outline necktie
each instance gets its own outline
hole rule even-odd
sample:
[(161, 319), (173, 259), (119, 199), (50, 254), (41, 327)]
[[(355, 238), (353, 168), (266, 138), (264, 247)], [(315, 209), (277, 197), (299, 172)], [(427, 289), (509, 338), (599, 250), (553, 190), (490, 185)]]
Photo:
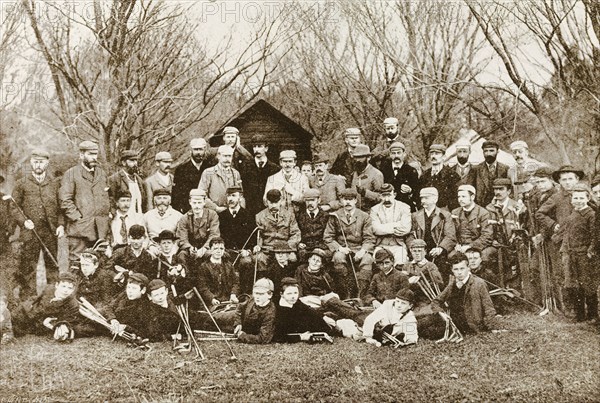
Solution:
[(265, 162), (261, 161), (260, 163), (259, 161), (259, 168), (262, 168), (260, 169), (264, 168)]
[(394, 168), (394, 176), (398, 176), (399, 172), (399, 168)]
[(231, 213), (233, 218), (235, 218), (237, 214), (237, 211), (232, 211)]
[(127, 215), (120, 217), (121, 221), (120, 234), (123, 243), (126, 243), (127, 239), (127, 232), (126, 221)]
[(464, 284), (463, 282), (459, 281), (457, 281), (456, 284), (457, 288), (460, 289), (461, 289)]
[(314, 212), (310, 212), (309, 214), (311, 219), (314, 219), (315, 217), (315, 213)]
[(274, 214), (275, 221), (278, 221), (278, 213), (274, 213), (273, 216)]
[(348, 213), (346, 215), (347, 222), (349, 223), (351, 219), (351, 215), (352, 214)]

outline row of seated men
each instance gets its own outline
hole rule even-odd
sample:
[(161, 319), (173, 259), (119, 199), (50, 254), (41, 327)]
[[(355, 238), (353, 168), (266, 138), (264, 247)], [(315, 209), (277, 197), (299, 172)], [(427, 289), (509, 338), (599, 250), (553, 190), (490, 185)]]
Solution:
[[(219, 273), (218, 282), (203, 282), (205, 273), (200, 274), (196, 288), (191, 287), (205, 309), (189, 309), (187, 320), (193, 329), (213, 330), (215, 322), (220, 330), (233, 333), (239, 342), (256, 343), (308, 341), (314, 332), (350, 337), (378, 346), (395, 339), (395, 346), (415, 344), (419, 337), (439, 338), (450, 319), (461, 333), (476, 333), (494, 326), (495, 311), (483, 280), (471, 273), (472, 262), (462, 253), (455, 255), (450, 262), (454, 278), (440, 293), (443, 282), (436, 266), (425, 259), (425, 242), (416, 239), (412, 248), (415, 261), (400, 270), (394, 266), (392, 253), (383, 247), (374, 255), (378, 269), (363, 300), (374, 309), (361, 310), (341, 300), (333, 288), (332, 278), (323, 268), (324, 251), (316, 249), (309, 254), (308, 262), (297, 269), (294, 276), (280, 279), (280, 300), (272, 301), (275, 289), (273, 281), (267, 278), (260, 278), (253, 284), (251, 296), (246, 295), (238, 301), (239, 279), (230, 262), (223, 260), (225, 249), (223, 240), (216, 238), (211, 243), (211, 270), (204, 266), (202, 270)], [(154, 341), (167, 340), (177, 333), (183, 319), (176, 306), (194, 301), (185, 294), (178, 294), (177, 287), (166, 278), (149, 278), (140, 272), (127, 272), (122, 279), (109, 268), (101, 267), (101, 254), (92, 249), (81, 254), (79, 269), (61, 273), (56, 283), (48, 286), (39, 297), (7, 310), (5, 298), (0, 298), (2, 342), (7, 343), (26, 333), (47, 334), (60, 341), (83, 337), (130, 333)], [(81, 315), (80, 298), (96, 307), (108, 324), (104, 326)], [(234, 310), (209, 313), (226, 298), (237, 306)], [(384, 337), (385, 332), (394, 338)]]

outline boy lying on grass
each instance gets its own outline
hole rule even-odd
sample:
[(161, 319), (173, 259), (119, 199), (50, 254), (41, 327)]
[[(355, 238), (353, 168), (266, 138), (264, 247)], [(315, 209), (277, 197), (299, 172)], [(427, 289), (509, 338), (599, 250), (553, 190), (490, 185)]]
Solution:
[(390, 299), (386, 300), (364, 320), (363, 333), (366, 343), (380, 346), (388, 341), (384, 336), (384, 332), (395, 338), (403, 345), (415, 344), (418, 340), (417, 321), (412, 311), (412, 307), (414, 303), (414, 293), (408, 289), (403, 289), (398, 291), (394, 299)]

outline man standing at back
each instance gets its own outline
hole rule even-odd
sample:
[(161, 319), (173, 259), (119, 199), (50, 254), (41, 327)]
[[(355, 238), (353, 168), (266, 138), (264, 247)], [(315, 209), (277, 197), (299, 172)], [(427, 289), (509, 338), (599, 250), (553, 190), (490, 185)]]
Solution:
[(246, 200), (246, 208), (249, 214), (253, 217), (264, 208), (263, 196), (265, 193), (267, 179), (279, 171), (279, 166), (273, 162), (268, 160), (267, 154), (269, 147), (266, 139), (263, 135), (257, 134), (252, 138), (252, 145), (254, 158), (245, 162), (240, 172), (244, 189), (244, 197)]
[(209, 152), (206, 140), (202, 138), (195, 138), (190, 141), (190, 147), (191, 159), (180, 165), (175, 169), (172, 193), (172, 207), (182, 213), (186, 213), (190, 210), (189, 199), (189, 191), (198, 187), (202, 174), (206, 169), (214, 164), (211, 156)]
[(475, 182), (473, 185), (476, 190), (476, 203), (480, 206), (484, 207), (491, 203), (494, 198), (494, 194), (493, 183), (495, 179), (508, 178), (508, 166), (497, 161), (499, 146), (497, 142), (493, 141), (486, 141), (482, 144), (482, 148), (485, 161), (475, 167)]
[(62, 178), (59, 194), (60, 205), (67, 219), (66, 232), (69, 244), (70, 259), (73, 263), (79, 260), (79, 255), (82, 251), (91, 246), (99, 239), (106, 239), (108, 235), (110, 204), (108, 180), (105, 171), (98, 166), (98, 144), (91, 141), (84, 141), (79, 145), (80, 155), (80, 163), (66, 171)]
[(410, 207), (412, 212), (416, 211), (418, 203), (417, 196), (419, 193), (418, 186), (419, 176), (417, 170), (405, 162), (407, 153), (405, 145), (397, 141), (390, 144), (389, 154), (389, 158), (384, 158), (379, 167), (383, 175), (385, 183), (393, 184), (396, 194), (396, 200), (400, 201), (406, 204)]
[(223, 129), (223, 145), (229, 146), (233, 149), (232, 160), (231, 164), (233, 168), (239, 171), (242, 167), (246, 161), (252, 161), (252, 155), (241, 144), (239, 135), (239, 131), (236, 127), (228, 126)]
[(146, 200), (145, 211), (151, 211), (154, 207), (153, 199), (155, 191), (159, 189), (167, 189), (169, 194), (171, 194), (173, 183), (173, 175), (171, 172), (171, 167), (173, 159), (170, 153), (165, 151), (161, 151), (156, 154), (155, 158), (155, 162), (157, 169), (155, 173), (145, 179), (144, 184), (145, 184)]
[(345, 130), (344, 139), (347, 149), (337, 155), (336, 159), (331, 167), (330, 172), (335, 175), (339, 175), (344, 177), (346, 181), (346, 184), (350, 184), (353, 172), (353, 160), (352, 155), (355, 149), (361, 142), (361, 131), (357, 128), (349, 128)]
[(446, 147), (440, 144), (432, 144), (429, 149), (429, 160), (432, 166), (424, 172), (420, 179), (419, 188), (433, 187), (438, 190), (438, 207), (445, 208), (450, 211), (458, 206), (456, 198), (458, 183), (460, 179), (457, 173), (449, 167), (444, 165), (444, 155), (446, 151)]
[(143, 206), (146, 203), (145, 190), (142, 179), (138, 173), (138, 153), (132, 150), (124, 150), (120, 158), (122, 169), (109, 177), (109, 194), (111, 198), (113, 213), (117, 209), (116, 204), (118, 195), (128, 191), (131, 195), (131, 199), (129, 212), (133, 214), (142, 214), (144, 210)]

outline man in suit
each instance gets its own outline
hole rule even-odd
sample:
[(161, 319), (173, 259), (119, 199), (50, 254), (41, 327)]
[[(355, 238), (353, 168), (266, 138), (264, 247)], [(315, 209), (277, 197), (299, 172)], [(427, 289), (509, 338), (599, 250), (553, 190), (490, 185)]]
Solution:
[(231, 166), (235, 169), (239, 171), (244, 165), (247, 161), (251, 161), (253, 158), (252, 154), (240, 143), (239, 131), (236, 127), (228, 126), (223, 129), (223, 145), (230, 146), (233, 150)]
[(382, 173), (376, 168), (369, 163), (371, 154), (369, 146), (360, 144), (356, 146), (352, 154), (353, 164), (353, 171), (351, 181), (351, 188), (356, 189), (358, 196), (357, 203), (357, 207), (368, 213), (371, 207), (380, 202), (380, 196), (379, 191), (384, 182)]
[[(236, 169), (232, 167), (232, 160), (234, 152), (233, 148), (227, 145), (222, 145), (218, 147), (217, 156), (218, 161), (217, 165), (206, 169), (202, 174), (198, 188), (206, 192), (207, 196), (206, 206), (219, 213), (227, 209), (227, 188), (232, 187), (241, 187), (242, 182), (240, 174)], [(242, 199), (241, 203), (243, 207), (245, 203)]]
[(280, 162), (281, 170), (268, 178), (265, 190), (265, 201), (266, 199), (266, 193), (272, 189), (276, 189), (280, 191), (282, 195), (282, 208), (289, 210), (293, 215), (299, 209), (304, 192), (309, 188), (308, 178), (295, 169), (297, 157), (296, 152), (292, 150), (284, 150), (280, 152)]
[(200, 189), (191, 189), (189, 195), (189, 202), (191, 209), (185, 214), (181, 218), (178, 223), (176, 233), (180, 243), (180, 249), (184, 251), (193, 259), (201, 259), (209, 253), (209, 245), (212, 238), (220, 237), (219, 222), (217, 213), (211, 209), (205, 208), (206, 200), (206, 193)]
[(195, 138), (190, 141), (190, 149), (191, 159), (175, 168), (172, 193), (172, 207), (182, 213), (186, 213), (190, 208), (188, 197), (190, 190), (198, 187), (202, 173), (209, 167), (214, 165), (212, 156), (208, 149), (206, 140), (202, 138)]
[(486, 141), (482, 144), (482, 148), (485, 161), (475, 167), (475, 182), (473, 185), (476, 190), (476, 203), (481, 206), (486, 206), (494, 199), (493, 183), (495, 179), (508, 177), (508, 166), (505, 165), (497, 161), (497, 157), (499, 149), (498, 143), (494, 141)]
[(315, 169), (315, 173), (309, 180), (309, 185), (311, 189), (315, 189), (319, 191), (320, 195), (319, 209), (325, 212), (334, 211), (340, 208), (339, 196), (345, 187), (345, 181), (343, 177), (338, 175), (329, 174), (329, 161), (323, 154), (317, 154), (313, 161)]
[(155, 164), (157, 168), (155, 173), (145, 179), (144, 183), (145, 187), (146, 198), (145, 211), (149, 211), (154, 208), (153, 199), (155, 191), (159, 189), (167, 189), (171, 193), (173, 185), (173, 175), (171, 172), (171, 167), (173, 160), (171, 154), (165, 151), (161, 151), (156, 154), (155, 159)]
[(263, 135), (257, 134), (252, 138), (254, 158), (245, 161), (240, 172), (244, 189), (245, 189), (244, 197), (246, 200), (246, 208), (249, 214), (254, 216), (264, 208), (263, 196), (265, 193), (265, 189), (268, 178), (278, 172), (280, 168), (277, 164), (268, 160), (267, 154), (269, 147), (266, 139)]
[(306, 262), (311, 251), (316, 248), (324, 249), (325, 245), (323, 239), (323, 234), (330, 215), (321, 209), (322, 203), (321, 198), (321, 194), (318, 189), (308, 189), (303, 196), (306, 208), (300, 209), (296, 214), (296, 218), (301, 234), (301, 240), (298, 248), (300, 262)]
[(59, 194), (60, 205), (67, 220), (66, 232), (69, 242), (70, 260), (79, 261), (79, 255), (83, 250), (92, 245), (99, 239), (106, 239), (109, 229), (110, 200), (108, 190), (108, 179), (104, 170), (98, 166), (98, 144), (91, 141), (84, 141), (79, 145), (80, 155), (80, 163), (66, 171), (62, 178)]
[(528, 182), (536, 171), (545, 165), (529, 157), (529, 149), (528, 144), (524, 141), (518, 140), (510, 144), (510, 149), (516, 161), (516, 165), (510, 167), (508, 171), (507, 177), (510, 178), (513, 184), (514, 194), (515, 199), (520, 199), (523, 193), (525, 193), (531, 189), (532, 185)]
[(120, 157), (122, 169), (109, 177), (109, 193), (111, 200), (112, 212), (116, 211), (116, 207), (117, 195), (129, 191), (131, 194), (131, 200), (129, 212), (138, 214), (142, 214), (146, 203), (145, 190), (142, 179), (138, 173), (138, 153), (132, 150), (124, 150)]
[(370, 215), (372, 222), (373, 232), (376, 237), (376, 249), (385, 248), (393, 254), (395, 265), (401, 265), (408, 261), (408, 255), (405, 240), (411, 229), (411, 216), (410, 207), (406, 204), (400, 201), (396, 200), (396, 192), (391, 184), (385, 183), (380, 189), (382, 201), (371, 208)]
[[(38, 259), (42, 246), (33, 231), (35, 230), (50, 252), (56, 256), (57, 248), (57, 237), (64, 237), (64, 218), (60, 210), (58, 199), (59, 182), (52, 178), (47, 171), (49, 163), (49, 155), (47, 151), (39, 149), (32, 152), (30, 161), (31, 167), (31, 174), (27, 175), (16, 182), (13, 192), (14, 206), (20, 207), (12, 210), (12, 218), (21, 228), (21, 242), (19, 267), (15, 274), (15, 279), (20, 289), (21, 300), (36, 293), (36, 270)], [(54, 284), (58, 277), (58, 268), (44, 250), (44, 258), (48, 284)]]
[(348, 149), (338, 154), (331, 168), (330, 172), (335, 175), (339, 175), (345, 178), (347, 184), (351, 183), (351, 180), (353, 172), (353, 160), (352, 155), (355, 149), (361, 142), (361, 131), (357, 128), (347, 128), (344, 133), (345, 138), (344, 141)]
[(446, 147), (440, 144), (432, 144), (429, 149), (429, 160), (432, 166), (424, 172), (419, 181), (419, 188), (429, 187), (433, 187), (437, 189), (439, 194), (438, 201), (438, 207), (451, 210), (458, 206), (456, 198), (456, 191), (458, 186), (459, 176), (454, 170), (444, 165), (444, 155), (446, 151)]
[(405, 163), (406, 153), (406, 148), (403, 143), (396, 141), (391, 144), (389, 151), (389, 158), (385, 158), (382, 162), (379, 167), (383, 175), (385, 183), (391, 184), (396, 190), (396, 200), (400, 201), (408, 205), (413, 212), (416, 211), (418, 203), (417, 197), (419, 190), (419, 178), (417, 170), (413, 167)]
[(475, 184), (475, 167), (469, 162), (469, 158), (471, 153), (471, 142), (464, 138), (462, 138), (455, 144), (456, 152), (457, 164), (453, 167), (460, 179), (458, 185), (466, 184), (473, 185)]

